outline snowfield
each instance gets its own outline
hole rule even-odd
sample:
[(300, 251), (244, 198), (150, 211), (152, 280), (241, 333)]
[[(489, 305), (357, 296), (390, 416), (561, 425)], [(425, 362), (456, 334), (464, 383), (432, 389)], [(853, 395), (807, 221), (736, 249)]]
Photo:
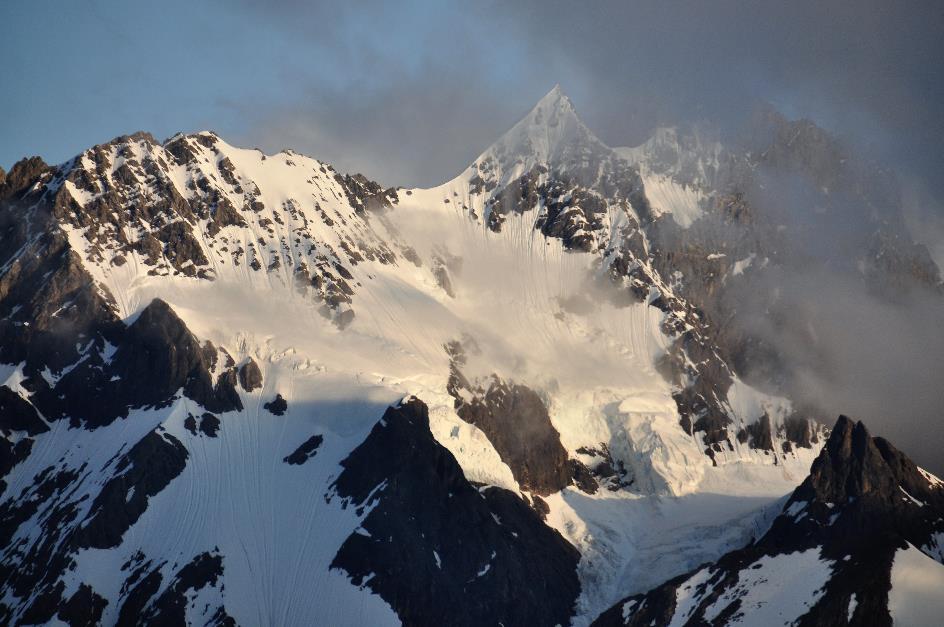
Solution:
[[(134, 139), (108, 149), (109, 177), (131, 161), (168, 163), (165, 173), (134, 179), (142, 197), (170, 193), (195, 202), (211, 187), (216, 209), (228, 202), (239, 216), (226, 223), (195, 217), (196, 246), (207, 260), (198, 273), (164, 258), (156, 265), (136, 242), (155, 231), (143, 221), (104, 247), (89, 228), (63, 223), (69, 245), (129, 326), (154, 299), (164, 300), (200, 342), (209, 341), (237, 367), (258, 364), (262, 387), (235, 389), (243, 409), (218, 412), (219, 432), (211, 436), (192, 425), (207, 409), (180, 391), (167, 407), (132, 410), (129, 416), (90, 431), (55, 420), (8, 478), (0, 502), (29, 501), (48, 467), (77, 476), (70, 488), (82, 521), (104, 481), (125, 472), (114, 461), (149, 433), (186, 450), (186, 467), (155, 495), (113, 548), (83, 548), (62, 579), (66, 598), (87, 584), (107, 600), (126, 597), (129, 571), (146, 560), (162, 574), (161, 593), (182, 567), (201, 555), (221, 559), (223, 577), (187, 594), (187, 622), (205, 625), (220, 606), (240, 625), (375, 625), (401, 624), (395, 609), (368, 586), (333, 562), (351, 534), (368, 537), (365, 521), (391, 486), (381, 480), (362, 504), (351, 506), (336, 494), (344, 460), (369, 437), (388, 408), (414, 395), (429, 409), (429, 430), (481, 494), (494, 485), (516, 494), (579, 552), (579, 589), (572, 625), (587, 625), (613, 604), (684, 574), (671, 624), (682, 624), (711, 590), (711, 562), (764, 536), (821, 451), (822, 431), (813, 430), (809, 448), (789, 441), (783, 425), (795, 414), (791, 401), (753, 388), (722, 366), (731, 386), (715, 399), (723, 414), (725, 438), (710, 440), (708, 432), (680, 415), (680, 393), (695, 385), (719, 351), (704, 351), (698, 364), (679, 345), (699, 317), (649, 264), (629, 253), (647, 248), (639, 222), (668, 215), (684, 230), (711, 208), (707, 190), (718, 167), (719, 146), (706, 141), (692, 161), (673, 130), (664, 129), (643, 147), (611, 150), (590, 134), (557, 87), (529, 115), (453, 180), (431, 189), (402, 189), (382, 208), (358, 206), (354, 184), (320, 161), (288, 151), (273, 155), (237, 148), (208, 133), (178, 137), (194, 157), (184, 168), (165, 147)], [(487, 432), (459, 415), (492, 377), (534, 390), (569, 461), (594, 469), (597, 492), (573, 483), (538, 498)], [(736, 599), (741, 605), (730, 624), (789, 625), (818, 601), (835, 565), (812, 549), (756, 559), (704, 614), (711, 621)], [(938, 602), (944, 581), (939, 535), (928, 547), (898, 551), (889, 605), (899, 624), (932, 624), (944, 609)], [(639, 182), (654, 215), (641, 217), (627, 198), (603, 195), (605, 177)], [(547, 165), (566, 161), (576, 181), (587, 163), (601, 164), (588, 188), (553, 188)], [(36, 544), (54, 509), (43, 505), (16, 529), (10, 546)], [(0, 382), (25, 398), (23, 364), (1, 364)], [(81, 210), (90, 210), (99, 197), (67, 180), (61, 183)], [(502, 576), (501, 555), (492, 554), (475, 578)], [(450, 567), (443, 547), (429, 546), (430, 569)], [(557, 201), (565, 235), (545, 235)], [(665, 375), (672, 357), (684, 362), (678, 382)], [(754, 264), (753, 256), (732, 260), (734, 277)], [(118, 623), (119, 604), (105, 606), (102, 623)], [(470, 384), (451, 393), (450, 380), (458, 371)], [(561, 192), (555, 199), (532, 193), (540, 184)], [(288, 406), (283, 413), (266, 407), (278, 394)], [(626, 261), (623, 275), (613, 278), (614, 258)], [(630, 299), (631, 276), (647, 278)], [(53, 386), (67, 371), (43, 374)], [(637, 610), (630, 601), (622, 610), (625, 621)], [(507, 186), (514, 190), (499, 199), (490, 192)], [(108, 345), (101, 356), (110, 363), (116, 348)], [(96, 169), (89, 154), (76, 162)], [(464, 350), (461, 363), (449, 346)], [(221, 357), (212, 375), (225, 372)], [(4, 603), (19, 603), (8, 590)]]
[[(168, 302), (196, 336), (226, 350), (239, 364), (250, 357), (262, 366), (264, 389), (242, 396), (246, 411), (223, 415), (219, 439), (195, 438), (183, 429), (183, 417), (202, 410), (183, 398), (169, 415), (128, 419), (92, 434), (58, 427), (40, 440), (49, 453), (34, 457), (36, 469), (67, 451), (72, 464), (99, 463), (82, 452), (93, 444), (106, 456), (108, 433), (123, 442), (132, 423), (142, 435), (159, 424), (183, 443), (192, 457), (184, 473), (154, 500), (117, 550), (82, 553), (74, 580), (95, 582), (97, 589), (118, 594), (107, 575), (135, 553), (188, 557), (210, 549), (224, 555), (227, 611), (241, 624), (302, 624), (316, 609), (334, 625), (396, 622), (387, 605), (327, 567), (341, 542), (358, 524), (357, 518), (324, 502), (322, 498), (343, 459), (391, 403), (411, 393), (429, 403), (432, 433), (456, 458), (471, 480), (518, 490), (514, 476), (481, 431), (458, 418), (445, 388), (449, 362), (443, 346), (451, 340), (472, 336), (481, 352), (468, 367), (526, 383), (543, 393), (567, 451), (604, 444), (635, 476), (633, 491), (588, 496), (571, 487), (549, 499), (549, 522), (581, 550), (582, 595), (576, 624), (585, 624), (622, 593), (644, 590), (758, 536), (785, 494), (803, 479), (816, 450), (771, 454), (741, 446), (719, 455), (717, 468), (704, 453), (705, 444), (680, 429), (671, 387), (655, 368), (669, 341), (660, 328), (664, 313), (641, 303), (621, 307), (602, 301), (591, 282), (595, 258), (566, 251), (559, 240), (544, 237), (533, 227), (539, 208), (509, 218), (501, 233), (490, 232), (462, 208), (484, 213), (483, 198), (471, 193), (466, 175), (438, 188), (400, 192), (401, 201), (388, 220), (370, 223), (375, 232), (357, 234), (371, 241), (396, 241), (415, 250), (423, 265), (362, 262), (351, 270), (358, 288), (350, 305), (357, 314), (349, 327), (339, 331), (293, 283), (289, 258), (275, 272), (257, 273), (246, 263), (236, 266), (207, 242), (214, 280), (149, 275), (136, 251), (122, 267), (91, 261), (83, 233), (72, 229), (69, 241), (116, 300), (127, 323), (154, 297)], [(350, 211), (332, 180), (318, 177), (318, 163), (293, 153), (268, 156), (219, 142), (217, 147), (242, 175), (256, 183), (268, 208), (294, 203), (298, 216), (266, 208), (277, 237), (288, 238), (301, 219), (312, 242), (337, 242), (336, 226), (326, 226), (316, 205), (339, 217)], [(783, 416), (788, 402), (765, 396), (738, 381), (731, 414), (747, 425), (771, 407)], [(281, 459), (312, 434), (323, 434), (326, 442), (312, 461), (300, 467), (283, 465)], [(225, 227), (219, 235), (243, 244), (275, 238), (252, 221), (247, 227)], [(451, 260), (451, 297), (428, 270), (439, 259)], [(289, 402), (286, 416), (271, 416), (260, 406), (278, 392)], [(26, 468), (6, 492), (13, 495), (33, 478)], [(261, 250), (261, 262), (266, 268), (283, 253)], [(672, 215), (692, 215), (684, 197)], [(181, 172), (173, 181), (182, 195), (189, 193)]]

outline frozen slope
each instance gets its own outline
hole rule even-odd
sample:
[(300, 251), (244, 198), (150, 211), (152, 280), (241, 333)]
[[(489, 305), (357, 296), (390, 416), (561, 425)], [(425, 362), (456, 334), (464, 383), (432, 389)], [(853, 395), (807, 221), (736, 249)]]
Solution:
[[(210, 133), (175, 137), (162, 144), (143, 134), (117, 139), (41, 175), (24, 198), (31, 216), (50, 212), (46, 233), (63, 233), (76, 276), (85, 271), (94, 281), (93, 295), (118, 323), (75, 338), (77, 354), (34, 364), (29, 358), (6, 365), (7, 387), (43, 413), (50, 430), (30, 435), (31, 450), (5, 477), (6, 560), (24, 566), (66, 504), (72, 523), (60, 525), (50, 557), (62, 562), (61, 576), (42, 584), (63, 599), (87, 598), (86, 586), (105, 602), (100, 621), (117, 624), (128, 601), (143, 595), (141, 612), (158, 612), (163, 594), (182, 590), (189, 623), (228, 616), (240, 624), (388, 624), (404, 617), (381, 574), (359, 580), (335, 562), (340, 549), (383, 501), (384, 482), (361, 507), (346, 507), (331, 493), (346, 460), (377, 428), (387, 407), (412, 394), (427, 404), (431, 435), (453, 455), (467, 481), (508, 489), (580, 551), (574, 624), (583, 624), (629, 591), (640, 592), (760, 535), (780, 501), (805, 475), (817, 446), (792, 446), (781, 427), (792, 411), (788, 401), (762, 394), (735, 380), (715, 401), (726, 426), (719, 432), (681, 424), (679, 390), (695, 385), (711, 359), (686, 343), (698, 329), (698, 317), (672, 291), (643, 254), (647, 243), (638, 223), (645, 193), (630, 165), (596, 139), (577, 118), (567, 97), (556, 88), (517, 126), (456, 179), (434, 189), (384, 190), (364, 178), (341, 176), (324, 163), (288, 151), (274, 155), (236, 148)], [(49, 398), (91, 363), (108, 373), (123, 352), (123, 336), (156, 298), (166, 303), (198, 342), (212, 342), (215, 362), (206, 366), (217, 388), (229, 380), (236, 398), (197, 401), (184, 385), (162, 404), (136, 407), (95, 426), (68, 413), (55, 420)], [(517, 428), (516, 416), (493, 424), (470, 421), (462, 408), (483, 403), (493, 374), (548, 413), (542, 433), (558, 441), (566, 469), (548, 494), (522, 489), (521, 459), (502, 440)], [(77, 539), (95, 516), (97, 498), (110, 484), (130, 504), (148, 484), (130, 480), (136, 464), (157, 463), (136, 447), (141, 441), (184, 460), (162, 486), (151, 486), (144, 508), (107, 547)], [(50, 250), (40, 230), (28, 231), (4, 268), (10, 281), (35, 251)], [(2, 601), (17, 621), (43, 610), (7, 578)], [(770, 447), (736, 436), (767, 415)], [(232, 383), (252, 362), (259, 368), (259, 387)], [(298, 464), (284, 461), (318, 435), (317, 451)], [(3, 307), (8, 320), (41, 306), (10, 302)], [(49, 317), (49, 326), (77, 306), (65, 296)], [(446, 349), (454, 341), (468, 354), (461, 368)], [(454, 368), (470, 383), (458, 393), (448, 385)], [(220, 568), (195, 583), (193, 572), (216, 561)], [(220, 422), (214, 436), (203, 430), (207, 413)], [(270, 411), (278, 394), (288, 405), (283, 413)], [(676, 379), (665, 375), (665, 361), (677, 363)], [(151, 595), (133, 591), (157, 579)], [(495, 565), (492, 577), (515, 571)], [(105, 382), (120, 390), (120, 374)], [(12, 428), (10, 442), (26, 439)]]
[(871, 437), (864, 425), (842, 416), (839, 420), (807, 477), (784, 504), (779, 514), (757, 540), (641, 594), (630, 595), (602, 614), (593, 624), (604, 625), (765, 624), (935, 625), (940, 609), (941, 578), (944, 568), (934, 547), (944, 521), (944, 494), (940, 480), (918, 467), (886, 440)]

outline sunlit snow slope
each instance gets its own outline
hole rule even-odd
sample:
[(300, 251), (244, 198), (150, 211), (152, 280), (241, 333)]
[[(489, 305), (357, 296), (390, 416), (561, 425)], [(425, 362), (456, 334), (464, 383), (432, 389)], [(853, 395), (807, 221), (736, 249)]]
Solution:
[[(87, 617), (109, 625), (173, 619), (193, 624), (435, 624), (492, 619), (520, 625), (517, 610), (553, 623), (585, 624), (626, 594), (638, 594), (763, 535), (818, 453), (823, 433), (785, 399), (764, 394), (739, 380), (713, 347), (706, 321), (672, 287), (652, 258), (645, 225), (668, 213), (683, 227), (700, 209), (698, 193), (651, 173), (605, 146), (579, 121), (567, 97), (556, 87), (512, 130), (455, 179), (434, 189), (389, 189), (290, 151), (270, 155), (231, 146), (212, 133), (176, 136), (162, 144), (145, 134), (119, 138), (54, 169), (33, 164), (24, 186), (8, 184), (7, 219), (17, 221), (4, 237), (2, 388), (20, 418), (1, 424), (8, 443), (0, 519), (3, 543), (1, 617), (14, 624)], [(457, 511), (477, 525), (449, 527)], [(172, 387), (164, 399), (147, 396), (158, 384)], [(408, 602), (431, 589), (438, 601)]]

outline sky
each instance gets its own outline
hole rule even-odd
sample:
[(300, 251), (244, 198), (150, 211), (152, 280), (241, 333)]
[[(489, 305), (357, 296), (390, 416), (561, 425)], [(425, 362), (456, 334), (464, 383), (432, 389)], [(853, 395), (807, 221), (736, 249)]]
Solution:
[(0, 168), (33, 153), (55, 163), (117, 135), (146, 129), (161, 139), (180, 131), (215, 130), (232, 143), (274, 151), (289, 147), (392, 185), (434, 185), (458, 173), (556, 83), (560, 83), (590, 127), (610, 146), (640, 143), (654, 127), (699, 119), (734, 126), (757, 101), (769, 101), (792, 117), (808, 117), (892, 161), (923, 187), (937, 193), (944, 155), (938, 140), (944, 136), (944, 6), (937, 2), (850, 1), (808, 2), (678, 2), (521, 0), (365, 2), (351, 3), (293, 0), (132, 3), (107, 0), (9, 0), (0, 5), (0, 52), (3, 60), (0, 112)]

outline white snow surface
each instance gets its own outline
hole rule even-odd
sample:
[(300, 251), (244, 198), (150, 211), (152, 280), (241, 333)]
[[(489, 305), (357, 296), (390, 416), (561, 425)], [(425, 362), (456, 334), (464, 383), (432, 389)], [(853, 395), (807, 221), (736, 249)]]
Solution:
[[(725, 625), (790, 625), (812, 608), (824, 592), (824, 587), (832, 575), (832, 561), (821, 558), (819, 547), (804, 551), (772, 556), (763, 556), (739, 571), (737, 583), (722, 592), (705, 610), (704, 620), (712, 624), (732, 603), (739, 603), (737, 610), (725, 620)], [(706, 566), (696, 571), (678, 586), (676, 593), (676, 607), (669, 623), (670, 627), (680, 627), (686, 624), (695, 610), (716, 588), (710, 581), (717, 574), (714, 566)], [(631, 617), (631, 609), (624, 611), (624, 619)]]
[[(323, 499), (347, 454), (361, 442), (387, 406), (412, 393), (429, 405), (432, 434), (455, 456), (469, 479), (518, 491), (514, 477), (482, 432), (458, 418), (445, 388), (449, 365), (444, 343), (471, 336), (482, 352), (470, 356), (467, 375), (499, 374), (540, 391), (567, 451), (604, 444), (636, 477), (632, 489), (588, 495), (571, 487), (548, 498), (550, 523), (580, 550), (582, 591), (575, 624), (585, 624), (618, 599), (660, 583), (762, 535), (788, 493), (801, 482), (818, 450), (768, 454), (739, 445), (716, 456), (717, 468), (704, 453), (704, 441), (681, 430), (671, 388), (654, 366), (672, 340), (661, 332), (662, 312), (644, 304), (617, 307), (589, 292), (588, 278), (598, 269), (593, 255), (571, 253), (533, 228), (538, 209), (510, 216), (499, 234), (470, 218), (465, 206), (483, 215), (483, 196), (470, 192), (468, 173), (433, 189), (399, 190), (400, 203), (384, 216), (358, 222), (338, 185), (318, 161), (289, 152), (268, 156), (219, 142), (219, 157), (194, 143), (206, 172), (219, 182), (217, 159), (228, 157), (241, 181), (257, 184), (266, 209), (202, 242), (215, 280), (148, 275), (142, 256), (132, 250), (121, 267), (95, 259), (82, 231), (67, 229), (68, 239), (96, 280), (114, 296), (121, 317), (130, 323), (153, 298), (165, 299), (200, 340), (209, 340), (241, 362), (252, 357), (263, 370), (264, 388), (241, 396), (245, 411), (222, 414), (219, 438), (196, 437), (183, 428), (184, 417), (204, 411), (186, 397), (162, 411), (140, 411), (92, 433), (54, 422), (51, 432), (37, 436), (32, 457), (13, 474), (3, 497), (18, 494), (38, 472), (62, 457), (68, 467), (101, 468), (118, 449), (159, 426), (181, 441), (191, 455), (183, 473), (157, 495), (117, 549), (83, 551), (68, 578), (66, 596), (83, 580), (106, 598), (118, 598), (119, 568), (136, 551), (167, 557), (165, 586), (173, 564), (218, 547), (225, 569), (225, 592), (210, 590), (239, 624), (306, 625), (315, 614), (327, 624), (397, 624), (397, 618), (382, 600), (327, 567), (342, 541), (361, 524), (355, 514)], [(354, 323), (342, 331), (318, 312), (316, 302), (294, 290), (291, 269), (305, 254), (278, 241), (291, 240), (300, 229), (320, 253), (338, 249), (343, 238), (413, 247), (423, 263), (418, 267), (401, 257), (392, 266), (366, 260), (352, 267)], [(550, 159), (559, 143), (586, 130), (557, 89), (490, 151), (508, 153), (528, 144), (530, 159)], [(729, 399), (737, 423), (753, 422), (767, 410), (773, 420), (787, 412), (788, 404), (736, 381)], [(698, 194), (669, 181), (646, 186), (682, 226), (697, 218)], [(802, 555), (783, 562), (783, 577), (806, 573), (792, 584), (814, 585), (817, 558)], [(264, 270), (258, 272), (220, 252), (221, 238), (254, 250)], [(299, 467), (281, 460), (314, 433), (325, 437), (316, 455)], [(456, 297), (446, 294), (431, 271), (437, 258), (454, 260), (449, 272)], [(261, 407), (278, 392), (288, 401), (288, 413), (277, 418)], [(169, 176), (177, 191), (187, 198), (190, 173), (180, 168)], [(561, 302), (587, 296), (594, 306), (579, 314), (563, 309)], [(0, 378), (13, 388), (22, 377), (16, 365), (2, 365)], [(522, 162), (501, 176), (510, 180), (528, 166)], [(754, 574), (772, 579), (781, 568), (772, 566)], [(113, 622), (117, 606), (109, 603), (104, 621)], [(84, 192), (71, 190), (80, 204), (90, 201)], [(554, 116), (554, 125), (542, 124), (535, 116)], [(329, 227), (320, 210), (334, 217)], [(282, 266), (265, 271), (278, 258)]]
[(654, 174), (643, 174), (643, 180), (645, 192), (655, 215), (668, 214), (680, 227), (687, 228), (704, 213), (703, 205), (707, 200), (707, 196), (700, 190), (692, 186), (679, 183), (669, 176)]
[(789, 625), (809, 610), (823, 594), (825, 585), (832, 575), (832, 562), (821, 558), (817, 547), (806, 551), (774, 556), (765, 556), (740, 571), (737, 585), (726, 591), (706, 610), (705, 619), (711, 622), (729, 605), (739, 598), (741, 603), (737, 612), (726, 624), (763, 625)]

